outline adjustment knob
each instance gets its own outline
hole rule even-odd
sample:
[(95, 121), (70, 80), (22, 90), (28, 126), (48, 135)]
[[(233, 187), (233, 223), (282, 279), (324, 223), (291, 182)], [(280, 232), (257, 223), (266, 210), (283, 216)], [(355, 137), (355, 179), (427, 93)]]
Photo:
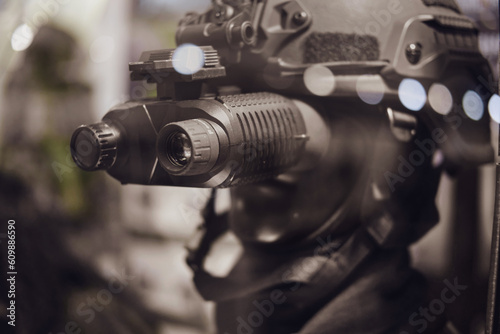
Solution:
[(76, 164), (85, 171), (106, 170), (112, 167), (116, 159), (117, 153), (117, 145), (119, 134), (115, 128), (104, 122), (79, 127), (73, 134), (71, 141), (71, 150), (72, 156)]

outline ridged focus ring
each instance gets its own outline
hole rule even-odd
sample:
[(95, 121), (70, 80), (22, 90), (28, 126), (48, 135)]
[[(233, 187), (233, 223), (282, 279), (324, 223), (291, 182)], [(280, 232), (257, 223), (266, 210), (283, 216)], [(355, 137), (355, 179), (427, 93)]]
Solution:
[(71, 152), (74, 160), (77, 165), (85, 171), (105, 170), (111, 168), (116, 160), (117, 152), (118, 132), (105, 122), (98, 123), (79, 127), (74, 133), (71, 140)]

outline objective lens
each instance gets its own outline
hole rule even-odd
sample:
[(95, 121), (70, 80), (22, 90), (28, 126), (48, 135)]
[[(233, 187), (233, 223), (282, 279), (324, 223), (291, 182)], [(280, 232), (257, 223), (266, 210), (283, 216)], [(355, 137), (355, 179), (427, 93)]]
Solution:
[(190, 119), (165, 125), (158, 134), (157, 149), (157, 153), (160, 164), (169, 174), (177, 176), (189, 176), (200, 175), (210, 172), (219, 158), (221, 142), (225, 149), (228, 149), (227, 136), (223, 130), (215, 123), (208, 120), (200, 119)]
[(191, 159), (192, 153), (192, 146), (191, 142), (189, 138), (185, 133), (179, 132), (175, 132), (168, 137), (166, 143), (166, 154), (171, 163), (179, 167), (183, 167), (187, 165)]

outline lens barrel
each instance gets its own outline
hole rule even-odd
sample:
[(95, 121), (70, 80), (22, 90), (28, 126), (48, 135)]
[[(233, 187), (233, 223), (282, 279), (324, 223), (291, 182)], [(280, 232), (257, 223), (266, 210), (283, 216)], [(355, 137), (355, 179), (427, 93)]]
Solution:
[(210, 172), (218, 161), (221, 149), (221, 139), (225, 144), (227, 141), (227, 136), (220, 126), (211, 121), (202, 119), (192, 119), (168, 124), (163, 127), (158, 136), (157, 147), (158, 158), (162, 167), (171, 174), (178, 176), (183, 175), (187, 176), (194, 175), (198, 175)]
[[(300, 111), (293, 101), (273, 93), (256, 93), (217, 97), (214, 101), (203, 101), (195, 102), (218, 121), (227, 120), (227, 124), (219, 125), (215, 120), (196, 118), (170, 123), (164, 126), (158, 134), (157, 147), (157, 156), (161, 166), (171, 176), (175, 178), (173, 182), (181, 185), (200, 182), (201, 186), (225, 187), (258, 182), (271, 178), (296, 165), (304, 155), (305, 144), (308, 140), (305, 124)], [(178, 177), (194, 177), (191, 180)]]

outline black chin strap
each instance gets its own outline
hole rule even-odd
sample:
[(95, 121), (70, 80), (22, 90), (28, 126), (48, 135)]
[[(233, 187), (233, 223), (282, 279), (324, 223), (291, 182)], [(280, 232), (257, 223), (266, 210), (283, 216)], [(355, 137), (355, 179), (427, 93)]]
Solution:
[(195, 237), (194, 235), (185, 246), (188, 252), (186, 261), (189, 266), (194, 272), (203, 271), (203, 263), (210, 250), (212, 244), (221, 236), (228, 231), (228, 217), (227, 213), (223, 215), (217, 215), (215, 211), (215, 207), (216, 189), (212, 189), (210, 198), (202, 212), (203, 223), (198, 226)]

